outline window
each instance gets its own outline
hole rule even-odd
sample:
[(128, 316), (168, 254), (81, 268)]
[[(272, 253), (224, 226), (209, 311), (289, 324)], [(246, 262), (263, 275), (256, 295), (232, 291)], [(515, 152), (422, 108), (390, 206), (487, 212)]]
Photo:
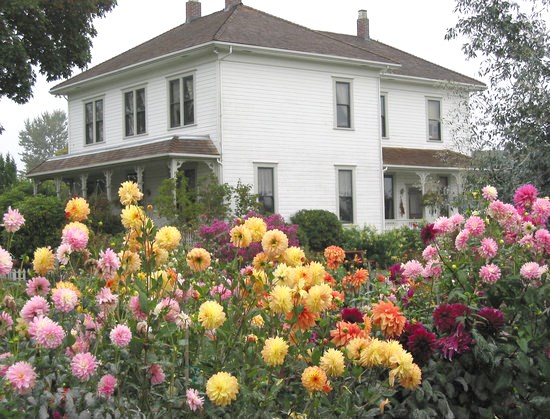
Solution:
[(342, 223), (353, 223), (354, 214), (353, 213), (353, 171), (349, 169), (338, 169), (338, 189), (339, 211), (339, 218)]
[(384, 201), (385, 219), (395, 219), (394, 210), (394, 198), (393, 179), (393, 175), (384, 175)]
[(85, 103), (85, 140), (86, 144), (91, 144), (101, 142), (103, 142), (104, 138), (103, 133), (103, 99), (97, 100)]
[(336, 128), (351, 128), (351, 82), (337, 81), (335, 83), (335, 91), (336, 113)]
[(185, 77), (176, 79), (169, 81), (170, 109), (170, 126), (171, 128), (194, 124), (195, 119), (194, 108), (194, 83), (193, 76), (187, 76)]
[(441, 141), (441, 104), (440, 100), (429, 99), (427, 102), (428, 116), (428, 136), (429, 140), (437, 141)]
[(257, 167), (257, 187), (258, 199), (262, 206), (262, 213), (275, 213), (275, 186), (274, 167)]
[(125, 92), (124, 96), (125, 108), (125, 136), (131, 136), (143, 134), (146, 132), (145, 97), (145, 88), (141, 88), (134, 91)]
[(414, 187), (408, 187), (408, 195), (409, 219), (419, 219), (423, 218), (422, 195), (421, 189)]
[(388, 136), (387, 114), (387, 95), (384, 94), (380, 96), (380, 106), (381, 128), (381, 137), (383, 138), (387, 138)]

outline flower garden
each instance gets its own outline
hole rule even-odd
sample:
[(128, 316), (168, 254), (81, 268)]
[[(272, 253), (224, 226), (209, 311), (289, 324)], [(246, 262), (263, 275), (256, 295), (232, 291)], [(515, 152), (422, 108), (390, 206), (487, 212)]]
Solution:
[(1, 278), (12, 270), (11, 239), (24, 224), (24, 215), (9, 207), (2, 220), (8, 239), (0, 249), (1, 306), (0, 311), (0, 416), (5, 417), (295, 417), (545, 417), (550, 411), (550, 295), (547, 260), (550, 250), (550, 199), (538, 197), (534, 185), (518, 187), (511, 205), (500, 201), (496, 189), (488, 186), (473, 194), (470, 206), (461, 214), (440, 218), (418, 231), (425, 244), (415, 258), (376, 270), (360, 257), (348, 258), (341, 246), (328, 246), (322, 254), (306, 254), (297, 241), (295, 228), (277, 216), (263, 217), (256, 213), (229, 223), (218, 221), (201, 229), (201, 242), (189, 250), (182, 245), (182, 235), (174, 226), (155, 227), (153, 208), (139, 206), (142, 195), (135, 183), (124, 181), (119, 190), (124, 237), (99, 250), (92, 248), (88, 203), (83, 198), (73, 197), (64, 208), (68, 221), (55, 244), (34, 250), (31, 278), (24, 284)]

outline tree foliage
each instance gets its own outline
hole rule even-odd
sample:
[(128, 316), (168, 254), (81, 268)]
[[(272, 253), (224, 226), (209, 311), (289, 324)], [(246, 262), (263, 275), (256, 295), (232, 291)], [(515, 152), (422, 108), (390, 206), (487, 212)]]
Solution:
[(550, 153), (550, 46), (548, 29), (546, 24), (549, 14), (550, 0), (526, 0), (522, 2), (497, 0), (457, 0), (455, 11), (459, 16), (458, 24), (447, 32), (447, 39), (462, 37), (467, 39), (462, 48), (468, 58), (482, 58), (479, 75), (489, 80), (488, 89), (480, 95), (474, 103), (475, 122), (473, 131), (474, 155), (481, 170), (474, 178), (479, 182), (490, 182), (498, 186), (505, 196), (510, 196), (512, 185), (530, 182), (536, 184), (544, 196), (550, 194), (550, 170), (548, 160)]
[(46, 159), (56, 154), (56, 152), (66, 147), (68, 135), (67, 130), (67, 120), (65, 112), (61, 110), (56, 110), (51, 113), (45, 112), (40, 116), (31, 121), (27, 119), (24, 124), (25, 128), (19, 134), (19, 144), (23, 149), (21, 155), (21, 159), (26, 167), (26, 171), (28, 171)]
[(8, 153), (5, 158), (2, 153), (0, 156), (0, 193), (2, 193), (9, 189), (12, 185), (16, 183), (17, 179), (17, 169), (16, 164), (12, 156)]

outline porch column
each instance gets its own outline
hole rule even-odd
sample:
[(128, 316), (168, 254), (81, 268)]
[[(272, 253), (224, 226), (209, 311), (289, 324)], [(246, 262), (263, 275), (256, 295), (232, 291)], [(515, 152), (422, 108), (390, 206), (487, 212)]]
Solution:
[(33, 193), (33, 194), (35, 197), (38, 193), (38, 181), (34, 179), (32, 179)]
[(102, 173), (104, 173), (106, 186), (106, 193), (108, 201), (111, 201), (112, 197), (112, 170), (106, 170)]
[(82, 174), (80, 175), (81, 187), (81, 191), (82, 197), (86, 199), (87, 197), (87, 184), (88, 174)]
[(137, 180), (136, 178), (140, 191), (144, 192), (143, 191), (143, 181), (144, 167), (142, 166), (136, 166), (135, 169)]
[(184, 164), (185, 160), (177, 159), (171, 159), (168, 164), (168, 166), (170, 173), (170, 178), (174, 180), (173, 199), (174, 205), (176, 205), (176, 187), (177, 173), (179, 168)]
[(57, 198), (60, 198), (61, 192), (61, 178), (57, 177), (55, 180), (56, 192)]
[[(422, 197), (424, 197), (425, 191), (426, 182), (427, 178), (429, 175), (429, 173), (425, 172), (416, 172), (416, 175), (419, 176), (420, 180)], [(423, 205), (422, 208), (422, 216), (424, 220), (426, 217), (425, 211), (425, 207)]]

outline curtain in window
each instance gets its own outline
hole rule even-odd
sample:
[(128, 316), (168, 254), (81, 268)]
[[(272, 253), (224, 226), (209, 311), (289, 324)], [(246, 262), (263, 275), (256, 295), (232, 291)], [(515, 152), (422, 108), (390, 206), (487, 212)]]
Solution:
[(422, 210), (422, 193), (420, 189), (416, 188), (409, 188), (408, 192), (409, 198), (409, 219), (420, 219), (423, 217)]
[(342, 222), (353, 223), (353, 198), (352, 175), (352, 170), (338, 170), (338, 181), (339, 203), (339, 209), (340, 219)]
[(351, 127), (350, 112), (350, 84), (346, 82), (336, 82), (336, 95), (337, 117), (337, 127)]
[(193, 78), (194, 77), (190, 76), (183, 79), (184, 85), (184, 125), (194, 124), (194, 93)]
[(384, 201), (385, 219), (395, 219), (394, 210), (394, 203), (393, 180), (393, 176), (384, 176)]
[(94, 103), (90, 102), (85, 104), (85, 119), (86, 133), (85, 131), (86, 139), (86, 144), (90, 144), (93, 143), (93, 104)]
[(125, 95), (125, 135), (128, 136), (134, 135), (134, 107), (133, 92), (127, 92)]
[(98, 142), (102, 142), (103, 140), (103, 100), (97, 100), (95, 103), (95, 141)]
[(136, 91), (136, 114), (137, 130), (137, 134), (141, 134), (146, 132), (145, 108), (145, 89), (140, 89)]
[(181, 125), (180, 108), (180, 79), (170, 81), (170, 127), (177, 127)]
[(262, 203), (264, 211), (272, 213), (274, 212), (274, 189), (273, 168), (263, 168), (259, 167), (258, 170), (258, 191), (259, 199), (260, 203)]

